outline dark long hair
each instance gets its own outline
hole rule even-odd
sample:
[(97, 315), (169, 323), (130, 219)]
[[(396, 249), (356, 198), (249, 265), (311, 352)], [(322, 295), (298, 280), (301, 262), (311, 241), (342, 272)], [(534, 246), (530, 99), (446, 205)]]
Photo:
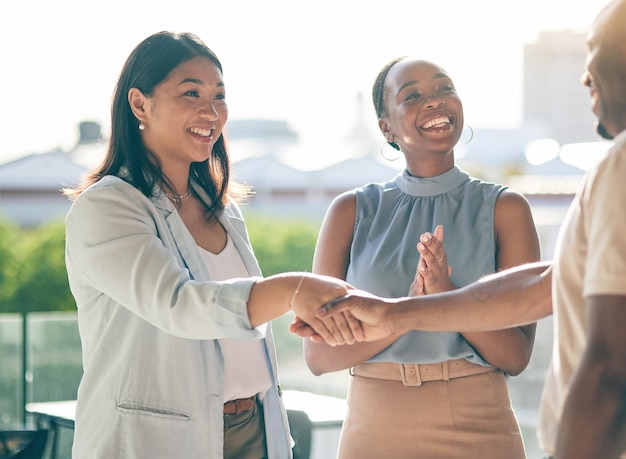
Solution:
[[(152, 196), (154, 184), (159, 184), (176, 193), (171, 184), (162, 171), (158, 158), (146, 148), (141, 139), (138, 124), (128, 101), (128, 93), (131, 88), (136, 88), (148, 96), (152, 95), (156, 86), (165, 80), (172, 70), (181, 64), (196, 57), (205, 57), (212, 61), (222, 73), (222, 66), (216, 54), (210, 49), (194, 34), (163, 31), (154, 34), (145, 39), (131, 52), (122, 69), (113, 97), (111, 112), (111, 134), (106, 155), (101, 165), (84, 176), (82, 181), (76, 188), (63, 191), (73, 200), (85, 189), (106, 175), (121, 176), (124, 168), (124, 178), (129, 181), (148, 197)], [(222, 133), (215, 143), (210, 158), (202, 162), (192, 163), (190, 167), (190, 177), (198, 183), (207, 193), (211, 199), (208, 210), (218, 216), (225, 207), (229, 186), (230, 165), (226, 142)]]

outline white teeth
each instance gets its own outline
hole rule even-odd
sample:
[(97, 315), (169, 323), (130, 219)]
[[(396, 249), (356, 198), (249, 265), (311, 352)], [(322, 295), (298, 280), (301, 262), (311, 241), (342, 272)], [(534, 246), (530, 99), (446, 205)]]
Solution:
[(451, 123), (449, 117), (447, 117), (441, 116), (429, 121), (420, 127), (427, 129), (434, 126), (443, 124), (447, 124)]
[(200, 135), (206, 137), (207, 137), (211, 135), (211, 131), (210, 129), (192, 128), (189, 130), (196, 135)]

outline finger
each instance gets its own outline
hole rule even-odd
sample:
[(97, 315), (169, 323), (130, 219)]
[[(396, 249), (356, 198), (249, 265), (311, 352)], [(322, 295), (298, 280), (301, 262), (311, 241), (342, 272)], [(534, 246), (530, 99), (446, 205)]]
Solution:
[(355, 337), (353, 333), (352, 328), (348, 321), (348, 316), (351, 314), (342, 313), (334, 316), (333, 317), (336, 326), (343, 339), (343, 344), (353, 344), (355, 341)]
[(298, 317), (295, 317), (293, 322), (289, 326), (288, 328), (291, 333), (303, 338), (311, 337), (315, 333), (313, 329), (307, 324)]
[(444, 234), (443, 225), (437, 225), (435, 229), (434, 234), (435, 238), (442, 243), (444, 242)]
[(318, 335), (319, 334), (323, 339), (326, 343), (332, 346), (336, 346), (337, 342), (335, 325), (332, 319), (332, 315), (323, 319), (315, 319), (311, 321), (310, 325)]
[(365, 333), (361, 321), (357, 319), (350, 313), (344, 312), (343, 314), (346, 318), (346, 320), (349, 326), (356, 341), (361, 341), (365, 340)]
[(430, 233), (426, 233), (422, 235), (417, 247), (421, 257), (425, 259), (428, 268), (435, 269), (440, 268), (446, 265), (446, 254), (439, 240)]
[(309, 339), (314, 343), (319, 344), (326, 344), (326, 341), (318, 334), (314, 333)]
[(425, 295), (425, 281), (424, 277), (420, 275), (418, 278), (418, 282), (416, 292), (416, 296), (420, 296)]
[(418, 250), (420, 254), (420, 261), (418, 265), (418, 271), (423, 275), (428, 275), (428, 269), (438, 269), (438, 262), (437, 258), (431, 249), (420, 242), (418, 245)]
[[(335, 345), (345, 344), (345, 338), (341, 330), (340, 325), (343, 319), (343, 314), (338, 314), (333, 316), (323, 319), (322, 320), (329, 332), (332, 336), (335, 342)], [(346, 329), (350, 328), (346, 325), (348, 324), (344, 324)]]
[(322, 318), (345, 311), (349, 309), (348, 303), (343, 303), (344, 300), (348, 299), (351, 295), (349, 294), (342, 297), (339, 297), (329, 301), (316, 311), (316, 315), (318, 318)]

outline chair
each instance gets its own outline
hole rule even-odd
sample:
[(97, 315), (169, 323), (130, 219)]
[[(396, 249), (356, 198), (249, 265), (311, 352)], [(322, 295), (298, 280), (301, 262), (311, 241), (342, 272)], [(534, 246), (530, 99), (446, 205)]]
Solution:
[(5, 430), (0, 430), (0, 459), (39, 459), (43, 458), (44, 453), (48, 436), (48, 429), (25, 429)]
[(304, 411), (287, 409), (287, 415), (291, 431), (291, 435), (295, 443), (292, 449), (294, 459), (310, 459), (312, 437), (312, 430), (313, 426), (312, 422), (308, 416)]

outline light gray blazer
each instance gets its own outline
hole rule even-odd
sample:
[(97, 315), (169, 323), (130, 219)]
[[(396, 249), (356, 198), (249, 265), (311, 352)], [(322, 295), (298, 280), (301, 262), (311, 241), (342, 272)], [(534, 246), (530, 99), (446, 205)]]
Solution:
[[(70, 287), (78, 307), (78, 323), (82, 344), (84, 373), (78, 392), (73, 454), (74, 459), (117, 458), (223, 458), (223, 389), (224, 365), (219, 338), (265, 339), (267, 360), (274, 384), (263, 396), (269, 458), (291, 458), (289, 430), (277, 377), (275, 350), (270, 326), (251, 329), (246, 306), (251, 287), (261, 273), (248, 239), (246, 227), (236, 203), (228, 205), (220, 220), (237, 248), (251, 277), (213, 283), (196, 244), (170, 201), (159, 191), (151, 200), (133, 186), (118, 177), (107, 176), (83, 192), (74, 202), (66, 217), (66, 263)], [(193, 187), (204, 200), (209, 199), (199, 187)]]

